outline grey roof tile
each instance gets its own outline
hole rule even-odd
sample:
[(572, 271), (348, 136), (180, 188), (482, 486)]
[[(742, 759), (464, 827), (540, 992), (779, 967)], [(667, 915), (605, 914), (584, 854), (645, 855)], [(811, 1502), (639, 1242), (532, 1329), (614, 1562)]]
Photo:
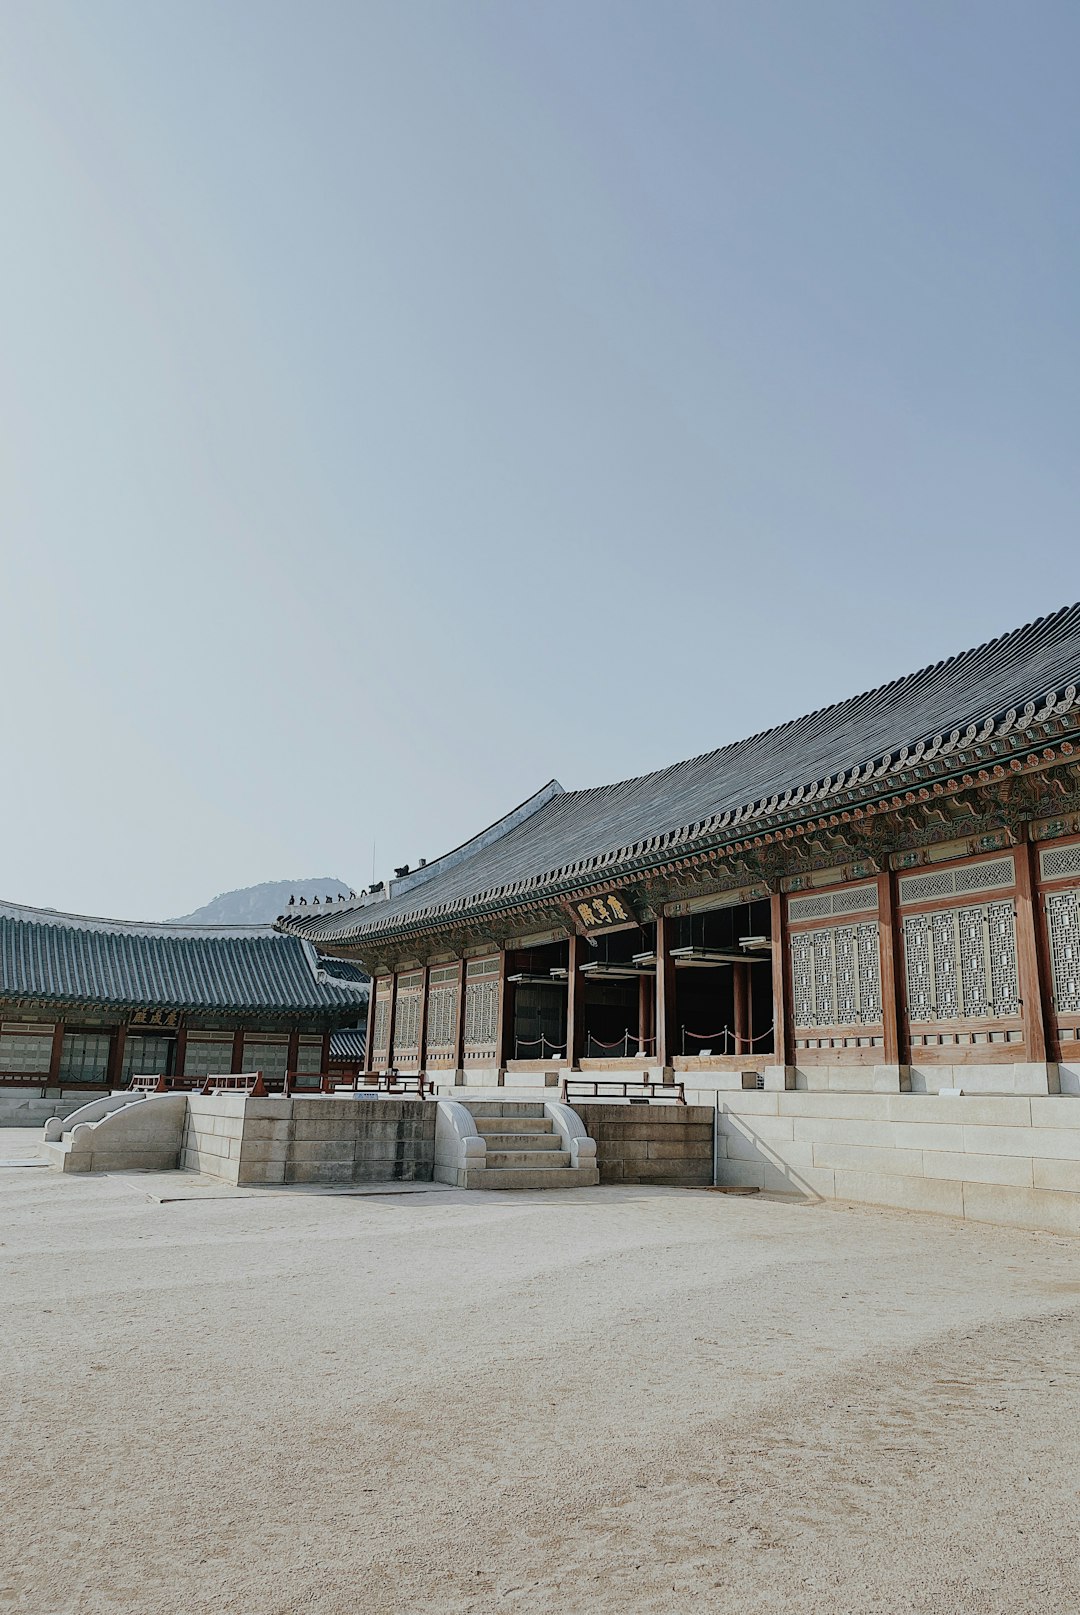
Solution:
[(276, 934), (271, 927), (200, 927), (112, 921), (0, 902), (0, 999), (222, 1012), (314, 1013), (354, 1008), (364, 997), (365, 976), (358, 968), (343, 961), (321, 961), (303, 939)]
[(470, 856), (386, 902), (337, 909), (330, 915), (281, 921), (322, 945), (374, 936), (410, 918), (452, 907), (461, 913), (499, 888), (528, 881), (541, 885), (568, 866), (610, 855), (649, 839), (690, 828), (721, 815), (743, 810), (857, 767), (863, 767), (951, 731), (1002, 719), (1013, 710), (1080, 683), (1080, 605), (1074, 605), (888, 684), (722, 748), (647, 775), (591, 789), (557, 793), (536, 812)]

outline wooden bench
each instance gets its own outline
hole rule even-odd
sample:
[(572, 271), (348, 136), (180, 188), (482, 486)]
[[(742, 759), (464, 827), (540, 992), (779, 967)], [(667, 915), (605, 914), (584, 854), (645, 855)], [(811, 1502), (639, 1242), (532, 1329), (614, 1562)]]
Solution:
[[(571, 1104), (571, 1090), (580, 1090), (577, 1095), (581, 1098), (592, 1097), (598, 1100), (609, 1098), (623, 1098), (632, 1103), (649, 1103), (653, 1097), (673, 1099), (677, 1104), (686, 1105), (684, 1086), (682, 1081), (668, 1083), (642, 1078), (599, 1077), (591, 1078), (566, 1075), (561, 1080), (559, 1094), (561, 1102)], [(613, 1093), (600, 1093), (602, 1089), (615, 1089)]]

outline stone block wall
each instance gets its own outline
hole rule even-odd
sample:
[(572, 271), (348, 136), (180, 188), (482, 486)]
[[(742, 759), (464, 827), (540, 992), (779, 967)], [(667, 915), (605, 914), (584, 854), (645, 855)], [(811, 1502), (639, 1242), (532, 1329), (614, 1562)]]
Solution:
[(244, 1129), (246, 1097), (242, 1095), (209, 1097), (189, 1094), (187, 1098), (187, 1115), (181, 1150), (180, 1164), (182, 1168), (207, 1174), (234, 1185), (239, 1182), (241, 1147)]
[(397, 1181), (431, 1181), (434, 1157), (435, 1105), (406, 1099), (249, 1098), (229, 1095), (213, 1097), (190, 1096), (181, 1165), (237, 1185), (328, 1184)]
[(662, 1104), (646, 1105), (576, 1101), (573, 1108), (579, 1113), (590, 1136), (596, 1140), (600, 1184), (642, 1184), (680, 1186), (711, 1185), (713, 1177), (714, 1110), (709, 1106)]
[(869, 1093), (790, 1090), (719, 1095), (717, 1181), (812, 1197), (845, 1199), (1066, 1234), (1080, 1234), (1080, 1095)]

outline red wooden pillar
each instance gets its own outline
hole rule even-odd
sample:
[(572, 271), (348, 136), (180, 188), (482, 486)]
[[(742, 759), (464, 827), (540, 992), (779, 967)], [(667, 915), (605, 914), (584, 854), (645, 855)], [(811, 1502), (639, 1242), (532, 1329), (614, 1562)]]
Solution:
[(238, 1030), (234, 1032), (231, 1066), (233, 1075), (242, 1073), (244, 1054), (243, 1050), (244, 1036), (243, 1030)]
[[(289, 1034), (286, 1059), (286, 1072), (295, 1072), (298, 1064), (299, 1042), (299, 1034), (298, 1029), (294, 1027)], [(324, 1059), (321, 1064), (321, 1069), (325, 1071), (328, 1067)]]
[(1052, 1005), (1052, 991), (1048, 971), (1044, 968), (1039, 932), (1037, 872), (1033, 864), (1038, 852), (1033, 844), (1025, 842), (1015, 847), (1016, 889), (1016, 934), (1019, 990), (1022, 1012), (1027, 1061), (1034, 1063), (1047, 1061), (1047, 1041), (1048, 1005)]
[(502, 1085), (507, 1059), (507, 1049), (512, 1033), (512, 1017), (509, 999), (509, 985), (507, 981), (507, 949), (499, 948), (498, 998), (495, 1049), (498, 1083)]
[(122, 1083), (123, 1064), (127, 1030), (127, 1025), (123, 1023), (117, 1027), (110, 1046), (107, 1074), (108, 1085), (113, 1088), (119, 1088)]
[(656, 1061), (664, 1070), (671, 1068), (677, 1040), (676, 1013), (675, 970), (670, 954), (671, 920), (662, 914), (656, 919), (656, 982), (655, 1027)]
[(749, 997), (749, 964), (736, 962), (733, 966), (733, 986), (735, 1053), (741, 1055), (752, 1052)]
[(181, 1025), (178, 1029), (175, 1044), (173, 1077), (182, 1078), (184, 1074), (186, 1061), (187, 1029), (186, 1025)]
[(891, 871), (876, 876), (878, 898), (883, 1036), (883, 1064), (906, 1064), (908, 1057), (908, 1032), (906, 1011), (901, 999), (900, 943), (898, 914), (896, 900), (896, 877)]
[(459, 962), (459, 970), (455, 1014), (454, 1039), (453, 1045), (454, 1053), (454, 1081), (456, 1085), (461, 1079), (464, 1067), (464, 1045), (466, 990), (466, 961), (464, 957)]
[(390, 981), (390, 994), (388, 1004), (388, 1030), (386, 1050), (386, 1063), (388, 1070), (394, 1067), (394, 1043), (397, 997), (397, 970), (391, 972)]
[(585, 982), (579, 973), (582, 951), (582, 938), (575, 932), (568, 939), (567, 1009), (566, 1024), (567, 1057), (568, 1068), (574, 1070), (579, 1069), (584, 1037), (584, 994)]
[(426, 1051), (428, 1008), (429, 985), (430, 969), (425, 964), (422, 968), (421, 994), (418, 1017), (417, 1048), (418, 1072), (424, 1072), (426, 1068)]
[(782, 891), (772, 892), (770, 900), (771, 914), (773, 1025), (773, 1058), (778, 1065), (788, 1066), (794, 1064), (794, 1041), (791, 1005), (790, 947), (786, 915), (786, 899)]
[(639, 979), (638, 998), (638, 1038), (639, 1048), (647, 1053), (650, 1034), (651, 1002), (655, 994), (655, 979), (643, 973)]
[(55, 1022), (50, 1055), (50, 1063), (47, 1081), (47, 1086), (54, 1087), (59, 1087), (61, 1083), (61, 1072), (62, 1051), (64, 1032), (64, 1022), (60, 1020)]

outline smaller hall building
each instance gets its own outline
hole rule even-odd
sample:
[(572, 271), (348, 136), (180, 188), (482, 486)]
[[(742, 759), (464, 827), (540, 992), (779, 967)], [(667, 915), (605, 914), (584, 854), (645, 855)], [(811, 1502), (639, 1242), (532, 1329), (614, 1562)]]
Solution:
[(85, 917), (0, 902), (0, 1116), (29, 1120), (72, 1105), (65, 1098), (128, 1085), (133, 1074), (193, 1078), (259, 1070), (276, 1077), (290, 1071), (313, 1075), (361, 1060), (368, 993), (367, 976), (357, 964), (320, 958), (311, 944), (264, 926), (229, 927), (155, 924)]

